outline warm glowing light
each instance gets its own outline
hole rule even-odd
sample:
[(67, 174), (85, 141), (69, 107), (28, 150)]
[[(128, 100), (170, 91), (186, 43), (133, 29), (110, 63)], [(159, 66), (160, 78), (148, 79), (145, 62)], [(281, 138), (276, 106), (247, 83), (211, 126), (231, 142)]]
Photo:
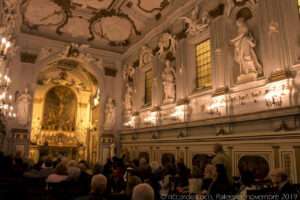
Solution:
[(135, 122), (135, 116), (130, 117), (130, 120), (128, 122), (124, 123), (124, 126), (130, 128), (134, 128)]
[(154, 125), (156, 123), (157, 113), (158, 112), (151, 112), (149, 117), (145, 118), (144, 119), (144, 123), (147, 125)]
[(180, 105), (175, 107), (175, 112), (171, 114), (170, 115), (171, 119), (174, 120), (179, 120), (184, 118), (184, 113), (185, 115), (184, 111), (185, 109), (185, 105)]

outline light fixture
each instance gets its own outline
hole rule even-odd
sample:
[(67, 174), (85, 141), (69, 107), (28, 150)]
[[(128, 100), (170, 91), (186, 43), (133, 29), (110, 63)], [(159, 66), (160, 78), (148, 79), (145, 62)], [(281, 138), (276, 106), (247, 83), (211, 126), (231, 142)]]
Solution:
[(207, 111), (209, 115), (214, 115), (219, 114), (220, 116), (220, 108), (221, 108), (225, 106), (225, 100), (223, 99), (214, 99), (212, 104), (209, 104), (211, 105), (207, 107)]
[(171, 113), (170, 115), (170, 119), (174, 121), (179, 121), (184, 119), (185, 111), (185, 106), (187, 105), (179, 105), (175, 107), (175, 112)]
[(124, 125), (126, 128), (134, 128), (135, 126), (135, 122), (136, 116), (131, 116), (129, 121), (125, 122)]
[(289, 94), (290, 90), (288, 88), (287, 89), (285, 84), (280, 85), (274, 85), (272, 88), (272, 89), (266, 91), (265, 98), (266, 104), (268, 107), (275, 106), (281, 106), (282, 104), (282, 97), (288, 94)]
[(157, 115), (158, 111), (152, 111), (148, 117), (144, 118), (144, 124), (147, 125), (155, 125), (156, 123)]
[(8, 74), (9, 71), (7, 67), (7, 57), (8, 51), (11, 45), (11, 44), (6, 38), (2, 38), (1, 42), (0, 51), (0, 60), (1, 64), (0, 75), (0, 114), (7, 118), (8, 119), (13, 119), (17, 116), (16, 115), (13, 111), (14, 111), (14, 109), (12, 105), (12, 95), (8, 95), (8, 90), (11, 83), (11, 80)]

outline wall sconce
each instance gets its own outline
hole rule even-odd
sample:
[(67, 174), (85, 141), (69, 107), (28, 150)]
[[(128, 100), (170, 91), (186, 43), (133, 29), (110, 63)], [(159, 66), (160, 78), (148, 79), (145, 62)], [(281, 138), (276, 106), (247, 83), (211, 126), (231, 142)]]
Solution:
[(129, 121), (125, 122), (124, 125), (126, 128), (135, 128), (135, 123), (136, 117), (135, 116), (131, 116)]
[(284, 85), (275, 85), (271, 90), (267, 90), (265, 96), (266, 105), (269, 107), (273, 106), (271, 105), (277, 106), (281, 106), (282, 104), (282, 97), (289, 94), (290, 92), (290, 90), (286, 88), (287, 87), (283, 84)]
[(219, 114), (220, 116), (220, 108), (225, 106), (225, 100), (223, 99), (221, 100), (215, 99), (211, 105), (207, 107), (208, 114), (211, 115), (215, 115)]
[(151, 111), (150, 115), (148, 117), (144, 118), (144, 124), (147, 125), (155, 125), (156, 123), (156, 122), (158, 111)]
[(184, 119), (185, 111), (185, 106), (187, 105), (179, 105), (175, 107), (175, 112), (171, 113), (170, 115), (170, 119), (174, 121), (180, 121)]

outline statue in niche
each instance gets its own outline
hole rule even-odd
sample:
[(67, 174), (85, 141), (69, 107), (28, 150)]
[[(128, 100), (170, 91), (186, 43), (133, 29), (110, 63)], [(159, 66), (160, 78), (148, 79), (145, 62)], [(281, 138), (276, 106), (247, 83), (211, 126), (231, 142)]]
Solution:
[(262, 66), (259, 62), (255, 53), (254, 48), (256, 46), (256, 42), (252, 35), (249, 31), (247, 26), (244, 21), (244, 20), (243, 16), (236, 21), (236, 24), (238, 29), (238, 33), (239, 35), (235, 38), (230, 41), (235, 45), (234, 55), (234, 59), (240, 66), (240, 73), (241, 75), (250, 74), (254, 74), (257, 78), (257, 75), (263, 75), (263, 71)]
[(115, 110), (116, 108), (113, 102), (113, 99), (110, 97), (109, 97), (106, 104), (105, 109), (105, 119), (103, 129), (106, 130), (112, 130), (113, 124), (114, 126), (115, 118)]
[(207, 28), (210, 23), (211, 19), (207, 11), (204, 11), (202, 15), (201, 16), (201, 20), (198, 20), (198, 7), (197, 5), (193, 11), (192, 10), (192, 14), (191, 18), (185, 17), (180, 17), (180, 19), (184, 19), (186, 24), (188, 24), (188, 29), (185, 31), (188, 33), (195, 36), (196, 35), (197, 35), (201, 32), (207, 29)]
[(142, 48), (139, 60), (139, 66), (140, 68), (147, 64), (152, 62), (153, 57), (153, 53), (151, 48), (150, 48), (145, 45)]
[(21, 125), (27, 125), (30, 120), (30, 111), (31, 97), (29, 93), (28, 92), (28, 88), (25, 88), (25, 89), (22, 94), (18, 96), (17, 101), (17, 115), (18, 123)]
[(132, 96), (133, 90), (131, 86), (127, 83), (126, 85), (127, 87), (124, 99), (124, 104), (125, 114), (131, 114), (132, 108)]
[(170, 61), (168, 60), (166, 60), (166, 66), (163, 71), (162, 74), (162, 79), (164, 90), (164, 98), (163, 103), (171, 103), (175, 101), (175, 80), (174, 82), (175, 76), (175, 71), (170, 65)]

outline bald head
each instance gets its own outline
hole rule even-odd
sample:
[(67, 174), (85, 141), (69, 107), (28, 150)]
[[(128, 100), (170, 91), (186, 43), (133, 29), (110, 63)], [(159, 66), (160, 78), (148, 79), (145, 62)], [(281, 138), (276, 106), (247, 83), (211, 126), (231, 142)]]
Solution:
[(132, 200), (154, 200), (154, 191), (150, 185), (143, 183), (144, 184), (140, 184), (134, 187), (132, 196)]
[(91, 183), (91, 188), (93, 192), (99, 193), (103, 193), (103, 192), (105, 189), (107, 184), (107, 180), (105, 176), (101, 174), (99, 174), (94, 176), (93, 177)]
[(222, 144), (218, 143), (217, 143), (215, 144), (214, 145), (214, 149), (213, 149), (215, 154), (219, 152), (222, 152), (223, 151), (223, 147)]
[(276, 168), (278, 169), (274, 169), (271, 174), (271, 179), (273, 183), (277, 184), (287, 181), (288, 177), (287, 173), (286, 173), (285, 169), (281, 168)]

